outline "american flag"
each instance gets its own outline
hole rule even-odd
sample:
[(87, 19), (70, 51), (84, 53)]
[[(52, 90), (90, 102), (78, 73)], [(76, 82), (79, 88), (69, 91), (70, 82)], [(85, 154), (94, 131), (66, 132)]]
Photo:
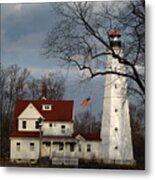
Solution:
[(83, 101), (80, 105), (83, 109), (84, 108), (88, 106), (91, 102), (91, 100), (89, 96), (88, 98)]

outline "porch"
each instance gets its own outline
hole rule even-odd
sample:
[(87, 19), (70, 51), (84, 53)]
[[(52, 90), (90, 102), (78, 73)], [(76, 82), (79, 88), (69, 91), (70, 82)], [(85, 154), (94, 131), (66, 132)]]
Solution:
[(77, 143), (75, 139), (64, 139), (60, 138), (62, 139), (53, 139), (51, 140), (47, 139), (43, 139), (41, 143), (41, 158), (45, 157), (49, 159), (50, 162), (51, 160), (52, 165), (69, 165), (78, 166), (77, 145), (76, 147), (76, 145)]

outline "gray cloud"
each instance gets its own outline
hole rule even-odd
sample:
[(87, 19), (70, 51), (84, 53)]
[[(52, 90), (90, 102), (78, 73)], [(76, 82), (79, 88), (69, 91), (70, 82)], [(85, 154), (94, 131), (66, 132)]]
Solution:
[[(52, 24), (54, 23), (55, 19), (56, 18), (51, 18), (50, 8), (50, 4), (49, 3), (45, 3), (43, 4), (23, 4), (20, 6), (13, 4), (14, 5), (9, 4), (5, 5), (2, 5), (2, 28), (4, 28), (4, 34), (8, 41), (12, 42), (16, 42), (18, 41), (25, 36), (32, 33), (44, 33), (48, 32)], [(6, 13), (7, 11), (8, 13), (8, 14)]]
[[(61, 72), (65, 78), (66, 86), (66, 92), (65, 97), (69, 99), (74, 99), (76, 111), (80, 110), (80, 102), (85, 98), (91, 95), (93, 99), (93, 108), (96, 114), (101, 111), (102, 105), (102, 99), (101, 97), (103, 93), (100, 87), (102, 80), (97, 79), (92, 82), (80, 85), (79, 83), (80, 79), (81, 72), (78, 72), (76, 68), (70, 68), (69, 72), (63, 67), (59, 65), (59, 62), (53, 59), (51, 60), (45, 60), (40, 54), (41, 46), (44, 41), (46, 34), (55, 24), (58, 19), (58, 17), (50, 12), (51, 8), (51, 4), (47, 3), (40, 4), (8, 4), (2, 5), (1, 10), (1, 27), (2, 33), (1, 32), (2, 57), (1, 55), (3, 64), (8, 65), (13, 64), (17, 64), (22, 67), (25, 67), (31, 70), (32, 74), (37, 77), (53, 71)], [(100, 93), (96, 94), (96, 89), (98, 89)], [(100, 108), (95, 105), (99, 103)], [(99, 86), (96, 85), (99, 84)]]

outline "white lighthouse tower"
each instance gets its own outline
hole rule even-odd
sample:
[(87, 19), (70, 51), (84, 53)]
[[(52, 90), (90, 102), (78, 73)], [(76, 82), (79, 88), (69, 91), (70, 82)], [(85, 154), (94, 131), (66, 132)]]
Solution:
[[(131, 133), (130, 119), (129, 112), (129, 106), (127, 92), (127, 81), (126, 77), (118, 75), (112, 74), (107, 74), (105, 77), (104, 94), (103, 113), (101, 125), (101, 133), (100, 135), (102, 140), (101, 143), (101, 157), (105, 163), (125, 164), (134, 164), (133, 151)], [(123, 55), (123, 51), (120, 39), (121, 35), (115, 27), (113, 31), (110, 35), (110, 46), (114, 49), (115, 53), (122, 57)], [(125, 73), (126, 69), (124, 65), (119, 63), (118, 60), (111, 55), (108, 55), (107, 64), (107, 71), (114, 71), (123, 74)]]

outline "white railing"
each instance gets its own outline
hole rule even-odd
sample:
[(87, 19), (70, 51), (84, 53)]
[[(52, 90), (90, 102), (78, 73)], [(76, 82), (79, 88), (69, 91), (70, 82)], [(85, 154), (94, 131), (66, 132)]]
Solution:
[(78, 166), (79, 160), (78, 162), (78, 158), (74, 158), (62, 157), (53, 157), (52, 160), (52, 164), (55, 165), (59, 165), (74, 166)]

